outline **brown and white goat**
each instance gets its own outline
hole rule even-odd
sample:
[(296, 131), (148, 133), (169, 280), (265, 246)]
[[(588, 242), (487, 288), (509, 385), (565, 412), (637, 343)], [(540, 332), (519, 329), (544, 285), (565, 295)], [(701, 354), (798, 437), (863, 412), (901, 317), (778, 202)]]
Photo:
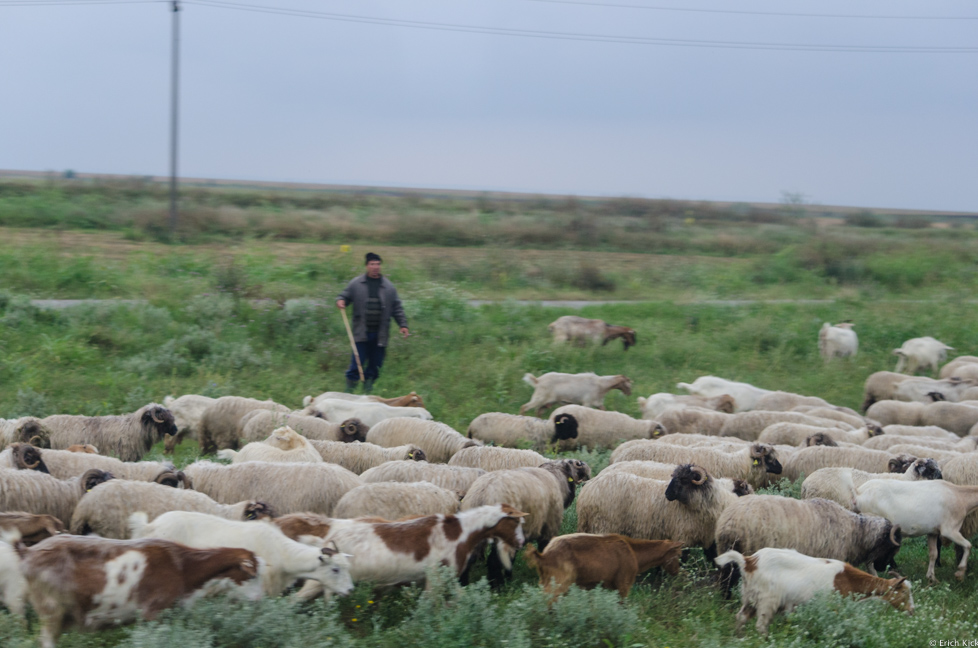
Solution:
[(159, 539), (122, 540), (62, 535), (46, 540), (30, 549), (18, 544), (22, 573), (26, 580), (29, 599), (41, 621), (40, 644), (42, 648), (53, 648), (63, 629), (72, 626), (91, 629), (142, 619), (152, 619), (160, 612), (176, 603), (210, 591), (223, 585), (247, 586), (254, 581), (251, 597), (261, 596), (257, 585), (258, 561), (251, 551), (231, 548), (196, 549)]
[(767, 547), (747, 556), (732, 550), (717, 557), (715, 562), (721, 567), (735, 563), (744, 581), (741, 608), (737, 615), (737, 631), (751, 618), (757, 616), (756, 628), (763, 635), (767, 635), (767, 628), (774, 614), (780, 611), (791, 612), (796, 606), (809, 600), (820, 591), (836, 590), (843, 595), (859, 595), (881, 597), (894, 607), (912, 614), (914, 607), (911, 584), (902, 577), (883, 579), (864, 572), (843, 561), (811, 557), (793, 550)]
[(554, 343), (571, 342), (581, 346), (591, 343), (600, 343), (605, 346), (609, 341), (620, 338), (623, 340), (624, 351), (636, 344), (636, 331), (628, 327), (611, 325), (599, 319), (590, 319), (577, 316), (562, 316), (549, 325), (548, 329), (554, 337)]
[(36, 514), (21, 512), (0, 512), (0, 533), (15, 531), (26, 546), (31, 546), (49, 537), (65, 533), (66, 529), (64, 524), (54, 516), (45, 514)]
[(557, 537), (550, 542), (544, 551), (540, 552), (531, 544), (524, 550), (524, 561), (540, 575), (540, 585), (555, 599), (566, 592), (572, 584), (585, 589), (591, 589), (600, 584), (604, 588), (617, 590), (621, 598), (626, 598), (635, 582), (637, 575), (652, 568), (662, 566), (671, 576), (678, 573), (682, 543), (668, 540), (642, 540), (616, 534), (598, 535), (577, 533)]

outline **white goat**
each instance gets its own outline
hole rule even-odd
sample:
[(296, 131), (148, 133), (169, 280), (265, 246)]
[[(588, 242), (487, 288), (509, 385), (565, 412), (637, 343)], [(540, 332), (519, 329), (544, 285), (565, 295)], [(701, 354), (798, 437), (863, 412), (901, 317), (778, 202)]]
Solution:
[(544, 408), (554, 404), (577, 404), (604, 410), (604, 397), (611, 389), (619, 389), (627, 396), (631, 395), (631, 380), (624, 375), (602, 376), (592, 373), (569, 374), (554, 372), (550, 372), (537, 377), (527, 372), (522, 380), (535, 388), (531, 400), (520, 408), (520, 416), (528, 409), (536, 409), (536, 415), (540, 416)]

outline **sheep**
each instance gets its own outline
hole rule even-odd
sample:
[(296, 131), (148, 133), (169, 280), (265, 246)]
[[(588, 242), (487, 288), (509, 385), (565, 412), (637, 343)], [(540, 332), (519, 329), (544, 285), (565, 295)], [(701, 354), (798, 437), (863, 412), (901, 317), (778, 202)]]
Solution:
[(934, 426), (926, 426), (900, 425), (892, 424), (883, 426), (884, 435), (890, 435), (913, 436), (928, 438), (947, 439), (955, 441), (959, 440), (959, 436), (942, 428)]
[[(888, 472), (896, 472), (895, 467), (901, 472), (907, 469), (902, 462), (896, 461), (896, 455), (889, 452), (858, 447), (813, 446), (800, 449), (785, 461), (783, 468), (783, 475), (792, 482), (804, 475), (809, 475), (819, 468), (830, 467), (850, 467), (873, 473)], [(913, 461), (914, 457), (908, 461)]]
[(304, 408), (314, 404), (318, 401), (337, 399), (359, 402), (379, 402), (394, 407), (412, 407), (425, 408), (423, 398), (413, 391), (406, 395), (398, 397), (386, 398), (371, 394), (359, 395), (342, 392), (329, 391), (321, 394), (315, 397), (309, 396), (304, 397), (302, 402)]
[(39, 447), (50, 447), (50, 431), (42, 424), (41, 419), (27, 416), (15, 419), (0, 419), (0, 451), (14, 443), (31, 443)]
[(682, 543), (665, 540), (642, 540), (616, 534), (597, 535), (576, 533), (556, 537), (542, 553), (532, 545), (527, 545), (523, 555), (525, 562), (539, 574), (539, 584), (555, 599), (568, 591), (572, 584), (584, 589), (590, 589), (600, 584), (605, 588), (617, 590), (621, 599), (627, 598), (637, 575), (659, 565), (672, 576), (678, 575)]
[[(313, 512), (330, 515), (335, 505), (345, 493), (363, 483), (358, 476), (338, 465), (323, 462), (290, 464), (285, 463), (249, 462), (227, 466), (206, 461), (198, 461), (186, 467), (183, 472), (191, 479), (195, 489), (223, 504), (232, 504), (246, 498), (264, 501), (278, 514), (297, 512)], [(412, 462), (394, 462), (399, 464)]]
[(530, 401), (520, 407), (520, 416), (528, 409), (535, 409), (538, 417), (547, 406), (566, 403), (583, 405), (604, 410), (604, 400), (607, 393), (614, 389), (618, 389), (627, 396), (631, 395), (632, 381), (624, 375), (602, 376), (592, 373), (569, 374), (554, 372), (550, 372), (537, 377), (529, 373), (524, 374), (523, 380), (535, 389)]
[(412, 443), (418, 446), (424, 451), (428, 461), (434, 463), (445, 463), (458, 451), (465, 448), (480, 446), (481, 442), (465, 437), (449, 426), (443, 423), (412, 418), (395, 418), (382, 421), (372, 426), (367, 434), (366, 442), (386, 447), (394, 447)]
[[(529, 467), (489, 472), (477, 479), (468, 490), (461, 502), (461, 511), (467, 511), (481, 506), (505, 503), (527, 513), (523, 530), (526, 540), (538, 540), (539, 547), (544, 548), (551, 538), (559, 533), (564, 511), (574, 501), (576, 485), (588, 479), (590, 471), (582, 462), (574, 460), (546, 461), (538, 467)], [(498, 554), (505, 553), (501, 546), (498, 551), (491, 552), (489, 559), (489, 582), (495, 586), (500, 586), (505, 578), (502, 568), (508, 561)], [(467, 583), (468, 566), (461, 576), (463, 584)], [(506, 566), (506, 571), (511, 570), (511, 566)]]
[(319, 463), (323, 460), (317, 449), (307, 440), (289, 427), (276, 429), (265, 441), (249, 443), (239, 451), (227, 449), (218, 452), (218, 457), (222, 459), (229, 459), (234, 463), (242, 463), (252, 461), (258, 461), (288, 463)]
[(919, 421), (922, 426), (936, 426), (960, 436), (968, 435), (970, 431), (978, 422), (978, 407), (959, 403), (947, 402), (936, 402), (925, 406), (921, 411)]
[(821, 498), (833, 501), (847, 509), (852, 510), (857, 487), (872, 479), (932, 480), (942, 478), (942, 473), (936, 461), (929, 458), (915, 460), (903, 473), (872, 473), (848, 467), (828, 467), (818, 469), (806, 477), (801, 487), (801, 499)]
[(578, 524), (577, 531), (587, 533), (617, 533), (631, 537), (655, 540), (671, 539), (689, 547), (703, 547), (710, 556), (714, 543), (715, 525), (721, 511), (739, 498), (732, 490), (710, 475), (703, 467), (691, 463), (673, 467), (673, 473), (668, 481), (650, 479), (619, 471), (603, 472), (582, 488), (577, 507)]
[[(41, 463), (32, 469), (48, 473), (58, 479), (68, 479), (82, 475), (90, 469), (96, 468), (110, 473), (118, 479), (141, 481), (156, 481), (164, 475), (170, 475), (176, 471), (171, 462), (153, 462), (149, 461), (131, 462), (124, 462), (114, 458), (86, 453), (71, 452), (66, 450), (38, 450), (36, 454)], [(0, 453), (0, 467), (21, 469), (28, 468), (14, 452), (15, 446)]]
[(755, 408), (758, 400), (772, 391), (756, 387), (747, 383), (732, 381), (712, 376), (703, 376), (698, 378), (691, 384), (681, 382), (676, 384), (678, 388), (685, 389), (692, 394), (707, 397), (713, 397), (727, 394), (735, 400), (735, 412), (749, 411)]
[(536, 467), (548, 461), (546, 457), (532, 450), (525, 450), (487, 446), (464, 448), (449, 459), (448, 465), (474, 468), (478, 468), (490, 472), (496, 470), (505, 470), (526, 467)]
[(623, 339), (623, 347), (625, 351), (636, 344), (636, 332), (630, 327), (610, 325), (599, 319), (591, 319), (568, 315), (560, 317), (548, 326), (548, 331), (553, 335), (555, 343), (571, 342), (583, 346), (589, 343), (596, 344), (600, 342), (603, 347), (610, 341), (619, 338)]
[(945, 537), (962, 550), (958, 552), (960, 558), (955, 576), (959, 581), (964, 579), (971, 542), (961, 534), (961, 528), (966, 515), (978, 508), (978, 486), (961, 486), (943, 480), (923, 481), (870, 480), (858, 487), (854, 505), (858, 511), (882, 516), (901, 528), (904, 534), (909, 537), (928, 535), (929, 563), (926, 576), (932, 583), (936, 582), (935, 565), (938, 556), (940, 539)]
[(688, 407), (697, 407), (725, 413), (734, 413), (735, 401), (731, 396), (724, 394), (710, 398), (691, 395), (677, 395), (663, 392), (650, 395), (648, 398), (638, 397), (637, 400), (643, 419), (656, 420), (663, 413), (670, 409)]
[(339, 424), (327, 421), (319, 417), (294, 414), (262, 409), (247, 412), (240, 420), (242, 431), (241, 436), (246, 442), (261, 441), (278, 428), (287, 426), (309, 439), (345, 442), (364, 441), (368, 428), (361, 420), (354, 418), (348, 419)]
[(200, 419), (199, 440), (201, 449), (204, 454), (212, 454), (221, 449), (229, 449), (236, 450), (239, 446), (239, 441), (242, 436), (241, 418), (252, 410), (261, 409), (284, 413), (291, 411), (286, 407), (270, 400), (260, 401), (255, 399), (235, 396), (225, 396), (217, 399), (205, 409)]
[(522, 443), (529, 443), (535, 450), (544, 450), (549, 445), (555, 444), (560, 441), (576, 438), (578, 431), (578, 423), (575, 417), (567, 414), (547, 420), (526, 416), (520, 416), (496, 412), (489, 412), (480, 415), (470, 423), (467, 432), (467, 437), (500, 446), (516, 447)]
[(328, 441), (312, 440), (308, 442), (316, 449), (323, 461), (330, 463), (337, 464), (358, 475), (370, 469), (391, 461), (426, 461), (426, 456), (423, 450), (414, 444), (408, 444), (391, 448), (386, 448), (369, 443), (362, 443), (358, 441), (347, 443)]
[(463, 497), (473, 482), (488, 472), (480, 469), (429, 463), (425, 461), (410, 462), (400, 461), (390, 461), (365, 471), (360, 477), (364, 484), (387, 481), (406, 482), (426, 481), (446, 489), (459, 492)]
[(652, 420), (638, 420), (620, 412), (604, 411), (578, 405), (566, 405), (555, 409), (551, 415), (551, 420), (555, 421), (567, 415), (573, 416), (577, 422), (577, 436), (560, 442), (559, 446), (561, 450), (570, 450), (585, 446), (591, 449), (604, 448), (613, 448), (621, 442), (636, 439), (653, 439), (667, 434), (667, 430), (659, 422)]
[[(978, 486), (978, 453), (966, 453), (942, 463), (942, 471), (944, 480), (957, 485), (966, 486)], [(972, 538), (978, 531), (978, 512), (972, 512), (967, 515), (961, 527), (961, 534), (967, 538)]]
[(692, 433), (717, 436), (729, 418), (734, 415), (726, 413), (693, 406), (678, 408), (670, 408), (660, 414), (656, 420), (673, 436), (679, 436)]
[(795, 412), (759, 411), (750, 411), (731, 415), (725, 422), (719, 433), (720, 436), (729, 437), (736, 437), (750, 441), (756, 441), (763, 430), (776, 423), (792, 423), (825, 428), (839, 428), (847, 431), (851, 426), (840, 421), (821, 419)]
[(740, 632), (744, 624), (756, 614), (757, 618), (756, 627), (759, 633), (766, 637), (771, 618), (779, 611), (791, 612), (798, 605), (808, 601), (819, 591), (837, 591), (844, 595), (855, 594), (881, 597), (897, 609), (913, 614), (914, 607), (911, 584), (901, 576), (885, 579), (864, 572), (842, 561), (811, 557), (794, 550), (765, 547), (746, 557), (739, 552), (731, 550), (717, 557), (715, 563), (722, 568), (734, 563), (744, 580), (741, 608), (738, 612), (736, 631)]
[(0, 511), (16, 511), (53, 516), (67, 527), (79, 502), (87, 492), (107, 481), (112, 479), (112, 475), (100, 470), (92, 469), (80, 476), (65, 480), (59, 480), (47, 474), (31, 470), (22, 470), (0, 469)]
[[(939, 378), (948, 378), (957, 375), (957, 370), (971, 364), (978, 364), (978, 357), (974, 356), (958, 356), (940, 368)], [(965, 378), (970, 376), (961, 376)], [(970, 369), (968, 371), (970, 374)]]
[(883, 434), (882, 428), (875, 426), (866, 426), (856, 430), (847, 430), (828, 428), (792, 423), (776, 423), (764, 429), (758, 437), (758, 442), (774, 445), (781, 444), (798, 446), (802, 444), (811, 436), (817, 434), (823, 434), (828, 436), (836, 443), (862, 444), (868, 440)]
[(137, 482), (114, 479), (85, 494), (77, 504), (68, 526), (71, 534), (82, 535), (93, 534), (109, 538), (126, 539), (130, 537), (128, 521), (131, 514), (139, 511), (146, 512), (151, 519), (168, 511), (195, 511), (235, 520), (252, 520), (271, 516), (274, 510), (263, 502), (238, 498), (233, 505), (220, 504), (203, 493), (192, 490), (177, 489), (150, 482)]
[(452, 515), (459, 511), (460, 499), (457, 493), (426, 482), (399, 483), (395, 482), (366, 483), (349, 491), (341, 498), (334, 509), (332, 517), (340, 518), (376, 517), (391, 521), (409, 517), (436, 514)]
[(894, 398), (895, 390), (900, 383), (911, 377), (901, 373), (885, 371), (879, 371), (870, 375), (865, 382), (864, 389), (864, 401), (861, 407), (861, 411), (868, 413), (869, 408), (878, 401), (891, 400)]
[(858, 337), (853, 329), (853, 323), (839, 323), (834, 326), (826, 321), (820, 330), (818, 338), (818, 346), (821, 357), (827, 362), (835, 358), (856, 356), (858, 352)]
[(895, 371), (899, 373), (907, 372), (912, 375), (921, 370), (930, 370), (937, 373), (941, 364), (946, 361), (947, 351), (955, 349), (931, 337), (927, 336), (905, 341), (901, 347), (893, 351), (893, 355), (899, 356)]
[(690, 447), (699, 447), (722, 446), (739, 445), (746, 448), (751, 442), (735, 437), (721, 437), (713, 435), (709, 435), (693, 433), (684, 433), (682, 434), (672, 434), (662, 437), (657, 440), (658, 443), (670, 445), (678, 445)]
[(958, 450), (951, 450), (939, 449), (926, 446), (921, 446), (914, 444), (899, 444), (891, 447), (888, 451), (894, 454), (899, 455), (903, 454), (912, 456), (929, 458), (941, 463), (960, 455), (962, 451)]
[(921, 416), (925, 405), (921, 403), (892, 400), (882, 400), (874, 403), (866, 410), (866, 415), (870, 418), (877, 421), (884, 427), (892, 425), (916, 426), (920, 425)]
[(649, 460), (680, 464), (696, 464), (707, 470), (712, 476), (746, 480), (754, 489), (768, 485), (771, 481), (771, 475), (781, 474), (782, 466), (778, 459), (777, 451), (769, 445), (756, 443), (735, 452), (727, 453), (710, 448), (693, 448), (666, 445), (653, 441), (632, 441), (621, 445), (612, 454), (610, 463), (629, 460)]
[(163, 439), (164, 435), (176, 433), (173, 415), (161, 405), (151, 403), (133, 413), (119, 416), (92, 417), (69, 415), (54, 415), (42, 419), (41, 424), (50, 431), (51, 449), (64, 449), (74, 444), (90, 443), (106, 452), (114, 453), (121, 461), (138, 461), (158, 441)]
[(955, 441), (948, 439), (920, 436), (907, 436), (885, 434), (868, 440), (863, 447), (879, 450), (889, 450), (894, 446), (904, 444), (911, 444), (920, 447), (932, 448), (942, 450), (955, 450), (963, 452), (969, 452), (978, 449), (978, 437), (965, 437)]
[(848, 408), (826, 407), (799, 406), (788, 411), (798, 412), (812, 417), (840, 421), (852, 426), (852, 428), (857, 429), (869, 424), (875, 424), (875, 421), (869, 421)]
[(54, 516), (45, 514), (36, 514), (20, 512), (0, 512), (0, 535), (14, 531), (19, 534), (20, 540), (26, 546), (32, 546), (45, 539), (66, 532), (66, 526)]
[(969, 362), (956, 364), (946, 377), (943, 368), (939, 377), (942, 379), (946, 378), (950, 379), (965, 380), (974, 382), (978, 382), (978, 363)]
[(787, 412), (800, 407), (811, 407), (832, 408), (833, 406), (822, 398), (798, 394), (782, 391), (774, 391), (766, 394), (759, 398), (752, 409), (755, 410)]
[(196, 548), (234, 547), (251, 551), (266, 564), (258, 571), (264, 593), (269, 596), (279, 595), (298, 579), (303, 578), (320, 582), (330, 590), (342, 596), (353, 590), (353, 583), (349, 572), (350, 564), (347, 556), (332, 548), (312, 547), (288, 538), (275, 524), (263, 522), (242, 522), (191, 511), (170, 511), (149, 522), (146, 514), (140, 512), (132, 516), (130, 527), (133, 538), (158, 538)]
[(372, 427), (384, 420), (392, 418), (411, 418), (425, 421), (429, 421), (433, 418), (428, 410), (418, 407), (393, 407), (379, 402), (357, 402), (340, 399), (329, 399), (312, 405), (296, 413), (308, 416), (316, 416), (334, 423), (339, 423), (355, 417), (368, 427)]
[[(601, 471), (601, 476), (617, 472), (623, 472), (636, 475), (643, 478), (669, 482), (676, 470), (676, 464), (668, 464), (651, 461), (624, 461), (611, 464)], [(732, 492), (738, 496), (754, 494), (754, 489), (743, 479), (716, 478), (715, 480), (722, 489)]]
[[(810, 556), (844, 561), (854, 565), (866, 565), (868, 571), (873, 574), (891, 564), (903, 541), (900, 529), (884, 518), (872, 515), (862, 515), (846, 509), (834, 502), (823, 499), (798, 500), (774, 495), (756, 495), (737, 499), (723, 510), (716, 524), (716, 549), (721, 554), (734, 549), (743, 554), (751, 554), (765, 547), (793, 549)], [(730, 591), (737, 581), (736, 571), (723, 567), (721, 571), (721, 581), (726, 599), (730, 597)]]
[(897, 384), (892, 399), (902, 401), (923, 403), (927, 404), (940, 401), (950, 401), (955, 402), (961, 400), (966, 392), (975, 387), (975, 381), (952, 378), (936, 380), (928, 377), (911, 377)]
[(164, 454), (172, 454), (175, 448), (187, 435), (192, 439), (199, 439), (200, 423), (205, 409), (218, 399), (200, 395), (190, 394), (178, 397), (166, 396), (163, 402), (163, 406), (170, 410), (174, 417), (174, 422), (177, 429), (176, 434), (165, 437)]

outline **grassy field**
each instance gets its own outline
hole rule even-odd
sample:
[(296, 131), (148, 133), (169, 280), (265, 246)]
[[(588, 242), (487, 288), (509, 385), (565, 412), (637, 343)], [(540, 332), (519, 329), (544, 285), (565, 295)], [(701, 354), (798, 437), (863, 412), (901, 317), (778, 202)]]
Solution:
[[(387, 258), (384, 269), (399, 286), (411, 324), (412, 338), (393, 341), (378, 392), (390, 396), (418, 390), (436, 418), (462, 430), (484, 411), (516, 412), (532, 393), (520, 376), (548, 371), (624, 373), (635, 381), (634, 397), (609, 393), (608, 407), (638, 416), (635, 396), (674, 390), (674, 383), (710, 373), (770, 388), (818, 395), (838, 404), (858, 408), (866, 375), (893, 366), (892, 350), (909, 337), (933, 335), (964, 353), (978, 352), (978, 331), (974, 328), (978, 249), (970, 224), (957, 229), (835, 226), (825, 229), (789, 214), (776, 222), (734, 221), (712, 224), (703, 216), (663, 215), (664, 226), (642, 239), (685, 240), (683, 249), (619, 252), (610, 239), (547, 240), (536, 248), (523, 239), (507, 250), (498, 240), (466, 247), (414, 246), (380, 237), (368, 242), (348, 234), (287, 237), (262, 232), (194, 234), (187, 243), (163, 243), (131, 223), (107, 221), (84, 228), (63, 219), (41, 229), (10, 217), (30, 198), (49, 211), (53, 197), (0, 193), (0, 224), (20, 226), (0, 230), (0, 417), (59, 413), (106, 414), (129, 411), (169, 394), (246, 395), (298, 407), (304, 395), (342, 387), (348, 352), (345, 334), (331, 302), (338, 288), (361, 268), (362, 252), (374, 248)], [(653, 572), (622, 605), (611, 592), (573, 592), (549, 612), (528, 568), (518, 559), (513, 583), (497, 594), (480, 585), (462, 589), (440, 576), (430, 588), (373, 593), (366, 584), (333, 606), (296, 606), (284, 599), (249, 605), (215, 601), (168, 613), (158, 622), (88, 634), (68, 633), (61, 646), (187, 647), (402, 646), (918, 646), (933, 640), (977, 638), (975, 575), (957, 584), (948, 563), (938, 572), (942, 585), (925, 584), (926, 543), (914, 538), (900, 554), (901, 567), (914, 583), (918, 614), (908, 618), (878, 602), (854, 602), (826, 596), (776, 621), (767, 641), (750, 629), (741, 641), (733, 632), (738, 600), (724, 601), (711, 583), (711, 570), (698, 551), (676, 579)], [(618, 344), (588, 349), (554, 347), (545, 326), (560, 315), (574, 312), (632, 326), (638, 331), (638, 345), (625, 353)], [(814, 343), (822, 321), (854, 320), (862, 344), (857, 359), (823, 365)], [(470, 298), (526, 298), (643, 299), (643, 303), (593, 306), (577, 311), (523, 305), (511, 300), (475, 309), (466, 302)], [(93, 214), (124, 214), (133, 201), (157, 199), (142, 192), (115, 202), (57, 188), (68, 205), (91, 200)], [(38, 309), (30, 298), (143, 298), (143, 305), (93, 304), (62, 310)], [(33, 646), (36, 624), (25, 630), (0, 611), (0, 647)], [(832, 299), (830, 303), (757, 304), (732, 307), (694, 302), (717, 299)], [(575, 452), (598, 472), (607, 464), (609, 452)], [(363, 223), (377, 225), (377, 197), (364, 197)], [(191, 442), (181, 447), (176, 461), (182, 466), (198, 457)], [(563, 213), (544, 204), (528, 223)], [(565, 515), (564, 532), (576, 530), (576, 510), (572, 506)], [(438, 218), (453, 218), (458, 209), (439, 206)], [(797, 497), (798, 485), (783, 484), (777, 491)], [(268, 206), (237, 208), (269, 214)], [(596, 205), (588, 213), (603, 227)], [(324, 213), (308, 206), (311, 219)]]

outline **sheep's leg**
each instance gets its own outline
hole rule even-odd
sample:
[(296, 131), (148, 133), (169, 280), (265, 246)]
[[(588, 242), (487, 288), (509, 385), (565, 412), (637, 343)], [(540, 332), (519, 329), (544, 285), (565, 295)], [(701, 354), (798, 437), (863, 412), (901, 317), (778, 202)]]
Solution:
[(971, 544), (960, 532), (960, 522), (957, 529), (942, 529), (941, 535), (947, 538), (963, 549), (963, 554), (959, 562), (955, 574), (955, 578), (959, 580), (963, 580), (966, 572), (967, 563), (971, 548)]
[(939, 549), (940, 535), (929, 534), (927, 538), (929, 554), (929, 561), (926, 576), (930, 582), (934, 583), (938, 582), (935, 576), (935, 565), (937, 557), (939, 553)]
[(492, 589), (497, 590), (503, 587), (507, 579), (507, 573), (496, 551), (490, 551), (487, 562), (488, 580)]

